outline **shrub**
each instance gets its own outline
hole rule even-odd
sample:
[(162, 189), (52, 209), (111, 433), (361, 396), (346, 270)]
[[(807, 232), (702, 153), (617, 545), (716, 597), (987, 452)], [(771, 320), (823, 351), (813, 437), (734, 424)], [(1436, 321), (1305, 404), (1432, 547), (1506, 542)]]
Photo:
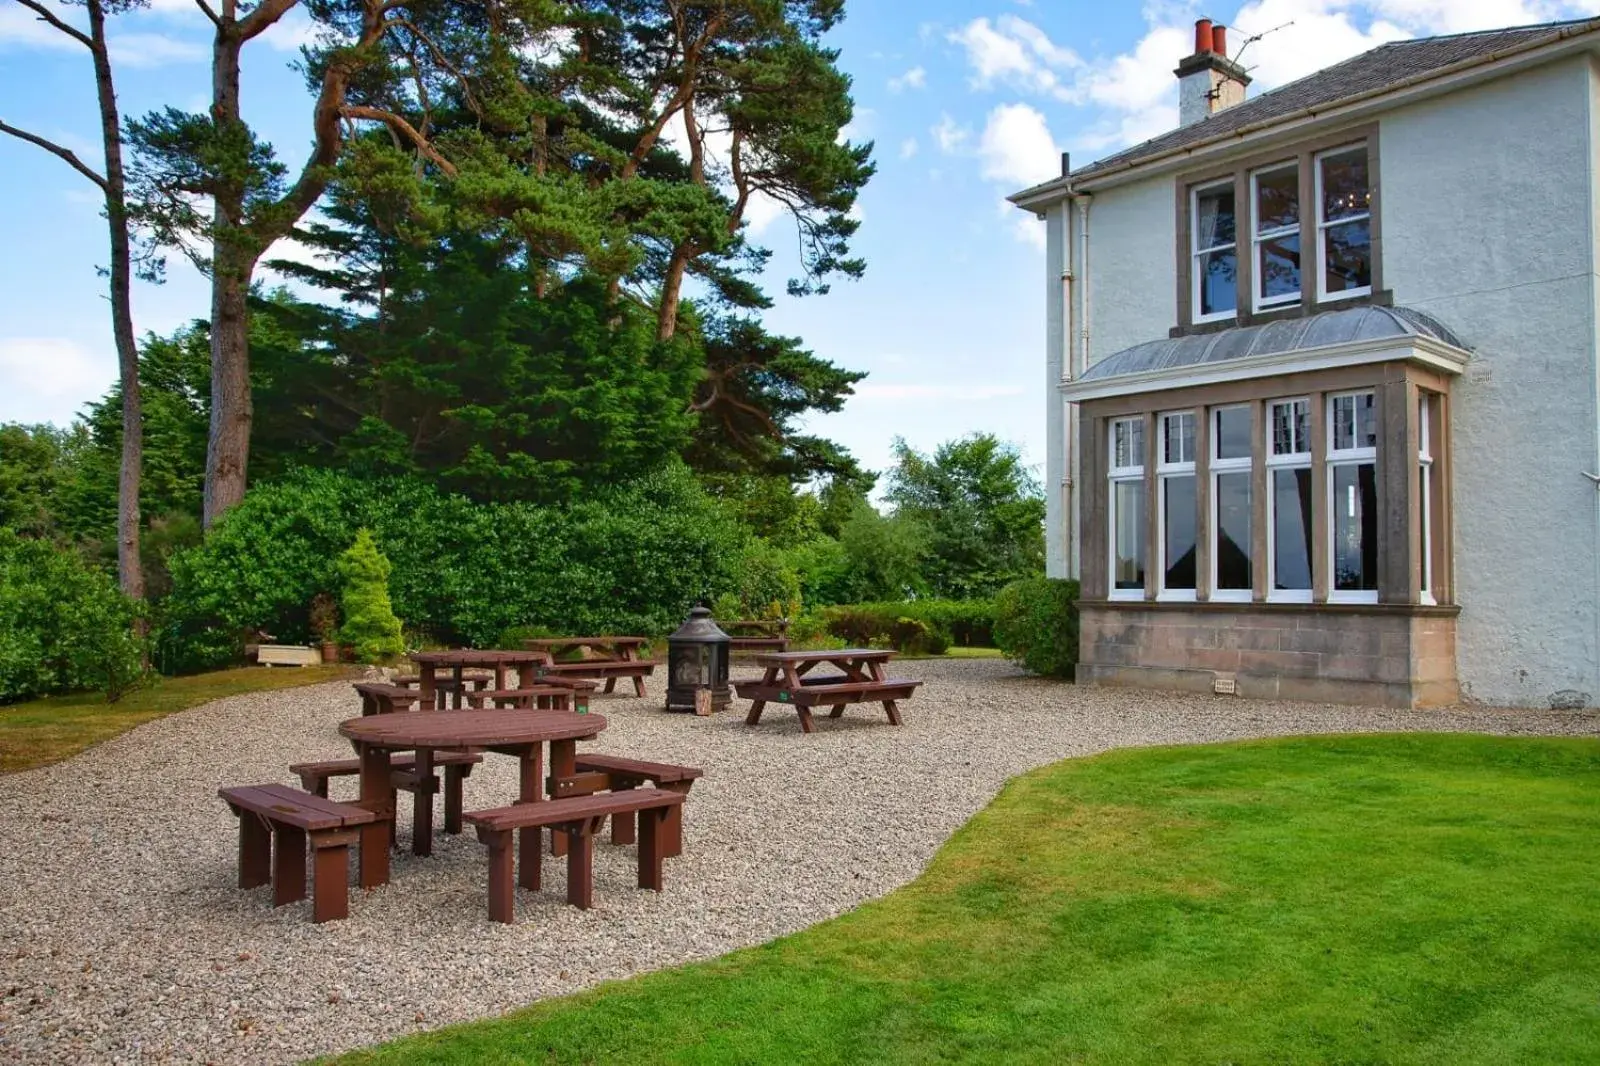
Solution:
[(137, 605), (121, 594), (109, 576), (87, 564), (78, 554), (44, 541), (25, 539), (0, 528), (0, 702), (92, 689), (104, 692), (114, 702), (143, 678), (144, 641), (134, 633)]
[(824, 608), (820, 613), (827, 631), (849, 643), (862, 645), (885, 644), (901, 647), (902, 643), (894, 634), (902, 622), (915, 621), (926, 627), (928, 637), (919, 643), (922, 653), (940, 654), (952, 644), (980, 647), (993, 646), (993, 604), (987, 601), (916, 600), (900, 602), (854, 604)]
[(760, 539), (750, 539), (736, 561), (733, 572), (734, 587), (718, 600), (721, 607), (733, 607), (738, 613), (732, 616), (718, 614), (729, 619), (767, 619), (790, 618), (798, 614), (801, 604), (801, 588), (799, 576), (781, 552)]
[(950, 647), (950, 640), (942, 630), (924, 621), (907, 617), (900, 617), (889, 627), (888, 634), (889, 642), (902, 654), (942, 655)]
[(353, 646), (358, 661), (370, 663), (393, 659), (404, 651), (400, 622), (393, 612), (388, 586), (391, 565), (379, 549), (369, 529), (360, 529), (352, 546), (340, 557), (338, 567), (344, 582), (342, 605), (346, 620), (341, 631), (341, 638)]
[(994, 634), (998, 645), (1008, 658), (1035, 674), (1070, 679), (1074, 677), (1078, 653), (1079, 623), (1077, 605), (1079, 586), (1075, 581), (1031, 577), (1008, 585), (996, 595)]

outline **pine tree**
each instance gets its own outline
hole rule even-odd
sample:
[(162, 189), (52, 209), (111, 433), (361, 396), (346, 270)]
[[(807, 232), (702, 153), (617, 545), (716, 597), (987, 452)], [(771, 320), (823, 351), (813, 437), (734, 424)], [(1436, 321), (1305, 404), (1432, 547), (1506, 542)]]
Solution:
[(345, 582), (342, 603), (346, 621), (342, 630), (343, 641), (353, 645), (357, 660), (370, 663), (396, 657), (404, 651), (400, 622), (393, 612), (388, 586), (391, 564), (379, 549), (370, 531), (362, 528), (353, 544), (340, 558), (338, 568)]

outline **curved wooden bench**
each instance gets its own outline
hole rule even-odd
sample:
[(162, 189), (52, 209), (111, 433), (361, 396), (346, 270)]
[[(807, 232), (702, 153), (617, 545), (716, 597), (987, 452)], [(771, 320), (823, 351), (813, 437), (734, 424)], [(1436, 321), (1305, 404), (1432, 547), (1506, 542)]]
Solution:
[(275, 907), (306, 898), (306, 849), (308, 837), (314, 856), (313, 921), (318, 923), (348, 917), (348, 848), (358, 840), (357, 828), (377, 820), (373, 812), (277, 784), (223, 788), (218, 792), (239, 819), (239, 887), (254, 888), (271, 880)]
[[(591, 907), (593, 891), (593, 836), (605, 819), (623, 812), (640, 815), (641, 827), (638, 863), (638, 887), (661, 891), (663, 882), (663, 824), (667, 812), (685, 802), (683, 794), (659, 789), (638, 789), (527, 803), (466, 814), (489, 851), (488, 915), (490, 920), (511, 923), (514, 919), (514, 890), (513, 861), (518, 830), (547, 827), (568, 837), (568, 902), (580, 908)], [(534, 846), (522, 848), (520, 884), (527, 889), (540, 888), (542, 852), (535, 835)]]
[(362, 697), (362, 716), (391, 713), (408, 710), (420, 699), (420, 693), (412, 689), (403, 686), (373, 682), (360, 682), (353, 685), (354, 690)]
[[(437, 751), (433, 758), (434, 765), (444, 768), (445, 819), (443, 831), (454, 834), (462, 832), (463, 780), (470, 775), (472, 767), (482, 762), (482, 755), (465, 752)], [(291, 764), (289, 771), (298, 776), (307, 792), (322, 798), (328, 797), (328, 781), (334, 777), (360, 775), (360, 760), (355, 758)], [(439, 791), (437, 778), (430, 774), (425, 781), (418, 778), (415, 769), (415, 754), (397, 753), (391, 756), (391, 783), (390, 808), (394, 806), (393, 795), (394, 790), (404, 790), (415, 794), (417, 804), (431, 804), (433, 794)], [(393, 829), (391, 824), (391, 846), (395, 845)]]
[[(604, 776), (606, 782), (596, 790), (624, 791), (650, 785), (687, 796), (694, 782), (705, 774), (701, 768), (653, 762), (617, 756), (590, 753), (578, 755), (575, 766), (579, 774)], [(665, 827), (667, 835), (662, 848), (667, 858), (682, 854), (682, 807), (669, 810)], [(634, 844), (636, 840), (635, 819), (631, 813), (625, 812), (612, 816), (612, 843), (618, 845)], [(577, 793), (577, 789), (568, 792), (560, 779), (552, 779), (551, 795), (558, 797)]]

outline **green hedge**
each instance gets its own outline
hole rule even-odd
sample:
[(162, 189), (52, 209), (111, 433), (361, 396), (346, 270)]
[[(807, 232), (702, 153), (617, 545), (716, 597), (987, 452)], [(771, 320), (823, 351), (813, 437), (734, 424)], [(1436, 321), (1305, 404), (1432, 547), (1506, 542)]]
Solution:
[(928, 600), (842, 605), (822, 608), (819, 613), (827, 633), (850, 644), (869, 645), (890, 645), (906, 652), (941, 654), (952, 645), (993, 648), (994, 606), (989, 600)]
[(139, 681), (143, 672), (143, 642), (132, 633), (137, 605), (123, 596), (109, 576), (86, 563), (77, 553), (45, 541), (21, 538), (9, 529), (0, 528), (0, 704), (47, 694), (100, 690), (113, 701)]
[(682, 468), (673, 467), (569, 509), (518, 503), (476, 504), (415, 479), (362, 479), (332, 471), (304, 472), (279, 483), (257, 486), (211, 530), (203, 544), (172, 557), (173, 592), (164, 604), (160, 664), (168, 672), (207, 668), (235, 660), (248, 634), (261, 629), (281, 641), (308, 641), (312, 597), (341, 587), (335, 561), (364, 526), (393, 566), (389, 582), (394, 611), (416, 640), (491, 647), (509, 628), (530, 626), (560, 632), (670, 632), (693, 605), (732, 589), (748, 532)]
[(1078, 582), (1044, 578), (1033, 578), (1011, 583), (996, 595), (994, 632), (998, 646), (1009, 658), (1034, 674), (1071, 679), (1075, 676), (1079, 645)]

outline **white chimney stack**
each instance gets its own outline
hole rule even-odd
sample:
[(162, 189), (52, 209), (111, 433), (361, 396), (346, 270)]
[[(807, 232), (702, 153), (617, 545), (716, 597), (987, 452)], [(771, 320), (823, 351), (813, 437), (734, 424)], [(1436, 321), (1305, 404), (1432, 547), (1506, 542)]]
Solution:
[(1180, 126), (1189, 126), (1225, 109), (1244, 102), (1250, 78), (1242, 67), (1227, 57), (1226, 26), (1213, 24), (1210, 19), (1198, 19), (1195, 26), (1195, 53), (1182, 60), (1174, 72), (1179, 80)]

